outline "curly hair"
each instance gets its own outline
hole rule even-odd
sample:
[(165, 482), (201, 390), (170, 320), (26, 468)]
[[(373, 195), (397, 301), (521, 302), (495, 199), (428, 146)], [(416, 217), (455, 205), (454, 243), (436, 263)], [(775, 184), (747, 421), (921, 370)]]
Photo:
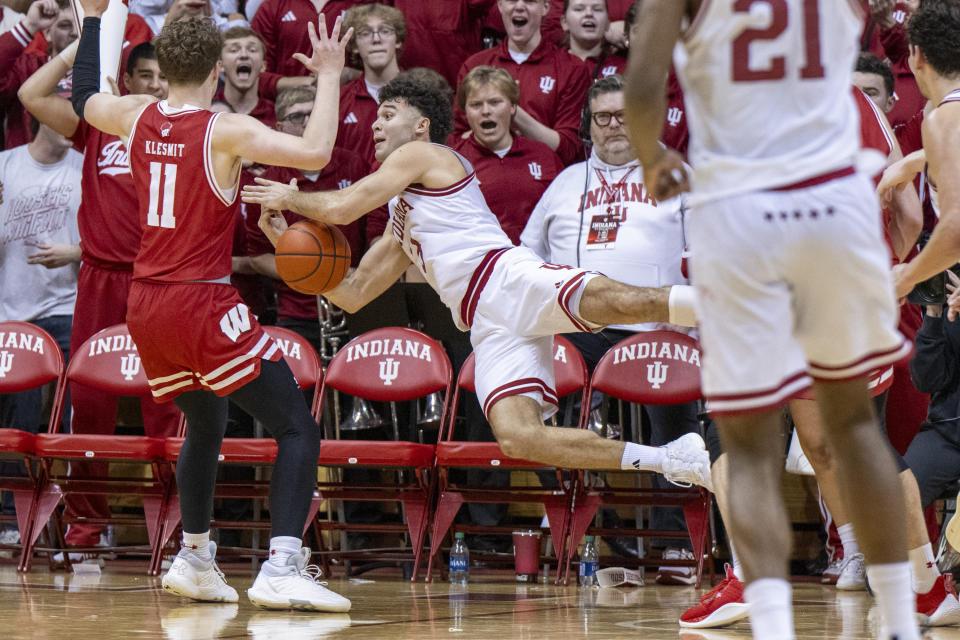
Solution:
[(910, 44), (919, 48), (936, 72), (944, 77), (951, 77), (960, 74), (960, 0), (924, 0), (917, 11), (910, 19), (907, 27)]
[(414, 108), (424, 117), (430, 121), (430, 138), (432, 142), (443, 144), (453, 127), (452, 108), (450, 102), (439, 90), (434, 87), (416, 82), (408, 76), (398, 76), (389, 82), (380, 89), (379, 98), (381, 104), (391, 101), (402, 101)]
[(155, 39), (154, 44), (159, 67), (171, 85), (198, 86), (206, 80), (220, 58), (223, 42), (221, 33), (209, 18), (176, 21), (166, 25)]
[(885, 89), (888, 96), (893, 96), (895, 88), (895, 78), (891, 68), (888, 64), (870, 52), (862, 52), (859, 56), (855, 68), (856, 72), (871, 74), (880, 76), (883, 80)]

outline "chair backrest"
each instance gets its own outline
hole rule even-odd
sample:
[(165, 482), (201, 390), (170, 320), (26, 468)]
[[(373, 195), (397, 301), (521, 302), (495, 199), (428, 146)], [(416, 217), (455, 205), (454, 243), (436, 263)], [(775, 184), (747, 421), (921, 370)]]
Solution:
[(355, 338), (340, 349), (328, 366), (322, 382), (324, 388), (328, 386), (350, 395), (377, 401), (402, 401), (425, 396), (438, 391), (449, 391), (452, 384), (452, 367), (442, 345), (422, 332), (402, 327), (386, 327), (367, 332)]
[(26, 322), (11, 321), (0, 323), (0, 393), (14, 393), (37, 387), (62, 378), (66, 361), (59, 346), (52, 336), (40, 327)]
[[(562, 336), (556, 335), (554, 339), (553, 351), (554, 371), (554, 388), (557, 398), (561, 398), (569, 394), (579, 391), (585, 395), (586, 390), (589, 380), (589, 373), (585, 362), (581, 354), (571, 342)], [(447, 440), (452, 439), (453, 431), (452, 426), (459, 403), (460, 390), (464, 390), (475, 393), (475, 353), (471, 353), (465, 361), (459, 372), (454, 391), (453, 402), (450, 408), (449, 424), (441, 438)]]
[(130, 335), (125, 322), (101, 330), (89, 338), (77, 348), (73, 349), (73, 355), (67, 368), (66, 379), (119, 396), (145, 396), (150, 394), (150, 389), (146, 375), (143, 370), (137, 348)]
[(311, 412), (315, 418), (319, 416), (320, 396), (319, 392), (322, 380), (322, 366), (319, 356), (316, 351), (306, 338), (292, 330), (281, 327), (269, 325), (263, 327), (266, 333), (276, 341), (300, 388), (304, 390), (313, 388), (314, 394)]
[(667, 405), (693, 401), (701, 397), (700, 374), (701, 351), (698, 342), (687, 335), (671, 331), (654, 331), (635, 334), (619, 342), (602, 357), (594, 372), (590, 384), (591, 391), (599, 391), (620, 399), (640, 404)]

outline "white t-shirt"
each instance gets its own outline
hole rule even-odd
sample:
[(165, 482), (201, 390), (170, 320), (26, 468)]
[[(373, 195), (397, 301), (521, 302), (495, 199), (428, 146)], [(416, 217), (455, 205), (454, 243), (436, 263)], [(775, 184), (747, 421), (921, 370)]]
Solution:
[(3, 201), (0, 205), (0, 321), (30, 321), (54, 315), (72, 315), (76, 298), (77, 280), (77, 265), (73, 264), (53, 269), (27, 263), (27, 256), (37, 253), (36, 244), (79, 244), (80, 240), (77, 222), (77, 212), (81, 197), (82, 154), (70, 148), (63, 160), (54, 164), (41, 164), (31, 156), (26, 144), (0, 153), (0, 180), (3, 184)]
[[(642, 169), (637, 161), (618, 166), (605, 163), (593, 152), (589, 160), (569, 166), (551, 183), (534, 209), (520, 238), (521, 244), (530, 248), (547, 262), (596, 270), (616, 280), (638, 286), (657, 287), (688, 283), (681, 270), (682, 254), (684, 250), (683, 203), (680, 197), (657, 203), (642, 185)], [(615, 327), (635, 331), (662, 329), (683, 330), (670, 325), (645, 323)]]

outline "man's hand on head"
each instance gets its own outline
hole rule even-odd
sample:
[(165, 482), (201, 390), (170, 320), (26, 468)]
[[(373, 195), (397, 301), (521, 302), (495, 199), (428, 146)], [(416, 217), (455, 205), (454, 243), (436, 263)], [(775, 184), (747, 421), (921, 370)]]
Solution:
[(59, 14), (59, 9), (56, 0), (37, 0), (30, 5), (24, 20), (24, 26), (32, 33), (46, 29), (54, 24)]

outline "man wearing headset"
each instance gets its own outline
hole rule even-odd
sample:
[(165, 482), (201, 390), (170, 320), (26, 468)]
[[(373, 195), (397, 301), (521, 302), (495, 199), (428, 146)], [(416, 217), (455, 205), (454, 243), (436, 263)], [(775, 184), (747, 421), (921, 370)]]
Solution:
[[(595, 82), (589, 89), (581, 133), (592, 141), (592, 151), (586, 161), (569, 166), (551, 183), (533, 211), (521, 236), (521, 243), (534, 251), (547, 262), (594, 269), (630, 284), (642, 286), (662, 286), (688, 283), (682, 268), (684, 246), (683, 217), (684, 207), (681, 197), (658, 203), (643, 186), (643, 173), (623, 124), (624, 110), (623, 80), (621, 75), (610, 75)], [(664, 444), (690, 432), (699, 432), (696, 402), (681, 405), (645, 408), (651, 428), (650, 445)], [(608, 327), (596, 334), (580, 333), (567, 335), (583, 354), (591, 370), (607, 350), (624, 338), (636, 332), (663, 329), (686, 332), (690, 329), (660, 323)], [(656, 529), (685, 530), (681, 509), (660, 507), (652, 510), (651, 527)], [(664, 584), (693, 584), (696, 576), (690, 567), (663, 566), (658, 573), (657, 581)], [(665, 560), (693, 559), (688, 549), (681, 549), (675, 540), (664, 552)], [(657, 486), (671, 486), (663, 477), (657, 476), (654, 481)]]

